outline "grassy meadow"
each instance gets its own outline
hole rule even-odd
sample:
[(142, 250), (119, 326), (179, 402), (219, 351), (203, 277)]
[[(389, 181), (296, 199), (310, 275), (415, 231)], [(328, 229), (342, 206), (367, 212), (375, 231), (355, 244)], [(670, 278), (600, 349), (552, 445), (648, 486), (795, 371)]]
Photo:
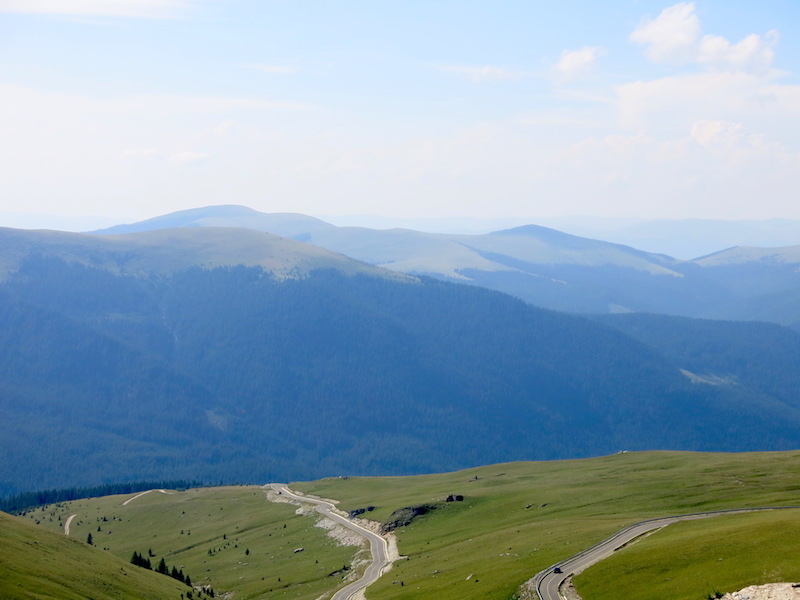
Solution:
[[(402, 559), (366, 593), (368, 600), (508, 600), (515, 597), (522, 583), (539, 571), (590, 546), (632, 522), (653, 517), (747, 507), (800, 505), (800, 452), (725, 454), (677, 452), (623, 453), (594, 459), (499, 464), (450, 473), (408, 477), (348, 477), (290, 484), (295, 490), (337, 500), (342, 510), (375, 507), (367, 516), (386, 523), (395, 509), (433, 503), (438, 507), (396, 531)], [(180, 567), (197, 584), (210, 583), (219, 592), (234, 592), (234, 598), (316, 599), (338, 587), (340, 576), (326, 577), (350, 561), (356, 549), (338, 546), (308, 517), (295, 514), (295, 506), (266, 502), (262, 488), (247, 486), (193, 490), (168, 495), (152, 492), (122, 507), (126, 495), (63, 503), (28, 512), (26, 518), (61, 532), (67, 516), (77, 513), (70, 536), (83, 541), (91, 532), (96, 545), (127, 560), (136, 550)], [(773, 578), (792, 580), (800, 576), (791, 565), (800, 563), (800, 532), (793, 522), (800, 510), (714, 517), (673, 526), (649, 536), (587, 572), (577, 583), (586, 600), (627, 597), (702, 600), (709, 591), (735, 589)], [(613, 589), (616, 573), (625, 572), (624, 595)], [(451, 493), (465, 496), (462, 502), (444, 502)]]
[[(800, 505), (800, 453), (707, 454), (680, 452), (625, 453), (584, 460), (502, 464), (439, 475), (408, 477), (330, 479), (292, 485), (303, 491), (340, 500), (345, 510), (374, 504), (374, 518), (384, 521), (395, 508), (430, 502), (442, 502), (448, 494), (464, 494), (464, 502), (446, 503), (398, 531), (399, 551), (408, 558), (401, 561), (368, 592), (368, 599), (461, 600), (466, 599), (507, 600), (513, 597), (522, 582), (548, 566), (590, 546), (632, 522), (653, 517), (741, 507)], [(727, 568), (723, 560), (706, 567), (703, 580), (696, 583), (699, 600), (717, 570)], [(764, 555), (764, 545), (756, 549), (741, 547), (742, 560), (747, 561), (753, 553)], [(691, 525), (713, 529), (723, 520), (709, 519)], [(800, 544), (787, 553), (787, 559), (800, 563)], [(638, 596), (638, 592), (615, 598)], [(595, 600), (588, 593), (584, 600)]]
[(190, 590), (187, 586), (171, 578), (135, 567), (107, 553), (54, 532), (45, 531), (22, 520), (0, 512), (0, 599), (5, 600), (83, 600), (87, 598), (159, 600), (179, 600)]
[(266, 501), (264, 490), (256, 485), (194, 489), (185, 492), (165, 494), (152, 492), (135, 499), (126, 506), (121, 503), (135, 495), (105, 497), (62, 503), (27, 512), (26, 518), (60, 532), (70, 514), (77, 514), (70, 527), (70, 537), (84, 542), (91, 533), (95, 546), (128, 561), (134, 552), (149, 555), (154, 567), (163, 556), (169, 569), (174, 565), (190, 576), (194, 585), (211, 585), (218, 594), (235, 591), (237, 599), (262, 598), (314, 600), (327, 591), (336, 588), (342, 577), (327, 577), (351, 562), (358, 548), (340, 546), (315, 525), (315, 519), (295, 514), (297, 506)]
[(674, 524), (619, 551), (575, 578), (576, 589), (585, 600), (617, 600), (621, 598), (636, 598), (640, 600), (698, 600), (718, 593), (733, 592), (753, 584), (800, 581), (800, 509), (765, 513), (736, 514)]

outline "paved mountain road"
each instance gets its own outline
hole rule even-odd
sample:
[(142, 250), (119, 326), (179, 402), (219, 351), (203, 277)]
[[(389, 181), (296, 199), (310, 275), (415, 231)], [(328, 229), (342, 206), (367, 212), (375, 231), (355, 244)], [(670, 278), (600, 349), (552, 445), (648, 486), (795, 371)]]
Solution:
[[(789, 509), (798, 507), (788, 506), (782, 507), (739, 509), (675, 516), (649, 520), (636, 523), (621, 530), (607, 539), (594, 546), (539, 573), (535, 578), (536, 590), (540, 600), (560, 600), (559, 588), (570, 576), (579, 574), (587, 568), (606, 558), (632, 540), (644, 534), (680, 521), (701, 519), (722, 515), (760, 511)], [(556, 568), (560, 569), (562, 573), (555, 573)]]
[(326, 501), (299, 495), (294, 493), (284, 484), (273, 483), (269, 486), (277, 492), (296, 501), (314, 504), (316, 512), (336, 522), (368, 539), (372, 556), (372, 563), (366, 570), (362, 578), (349, 584), (334, 594), (331, 600), (349, 600), (357, 593), (376, 581), (381, 575), (385, 567), (389, 565), (388, 554), (388, 546), (385, 539), (371, 531), (358, 525), (346, 518), (334, 512), (334, 505)]

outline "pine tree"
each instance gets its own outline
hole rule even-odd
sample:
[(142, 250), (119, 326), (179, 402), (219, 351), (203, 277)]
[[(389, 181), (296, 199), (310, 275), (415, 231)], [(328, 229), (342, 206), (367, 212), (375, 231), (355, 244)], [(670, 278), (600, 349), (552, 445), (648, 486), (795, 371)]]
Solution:
[(89, 533), (87, 537), (87, 544), (92, 545), (93, 545), (93, 538), (91, 533)]
[(163, 557), (162, 557), (158, 564), (156, 568), (156, 571), (163, 574), (167, 574), (168, 573), (165, 561)]

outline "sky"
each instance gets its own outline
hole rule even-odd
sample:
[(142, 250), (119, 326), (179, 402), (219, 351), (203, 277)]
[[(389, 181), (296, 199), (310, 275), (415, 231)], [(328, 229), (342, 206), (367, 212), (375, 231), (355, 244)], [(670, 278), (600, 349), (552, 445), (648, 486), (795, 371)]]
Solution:
[(535, 0), (0, 0), (0, 225), (17, 223), (23, 215), (57, 215), (75, 222), (129, 222), (183, 209), (216, 204), (241, 204), (266, 212), (297, 212), (318, 216), (379, 215), (392, 218), (542, 219), (551, 217), (768, 219), (800, 217), (800, 4), (797, 0), (664, 2), (633, 0), (539, 2)]

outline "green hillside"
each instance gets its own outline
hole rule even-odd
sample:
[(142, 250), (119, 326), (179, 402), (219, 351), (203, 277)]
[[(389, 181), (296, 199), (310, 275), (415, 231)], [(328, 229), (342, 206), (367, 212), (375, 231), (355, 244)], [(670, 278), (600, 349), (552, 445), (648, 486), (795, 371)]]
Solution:
[[(292, 488), (337, 500), (344, 511), (374, 506), (368, 517), (384, 522), (397, 521), (397, 509), (426, 505), (430, 511), (395, 529), (402, 559), (367, 592), (368, 600), (509, 600), (535, 573), (588, 547), (629, 524), (648, 518), (721, 509), (797, 505), (800, 486), (800, 455), (796, 452), (732, 454), (643, 452), (580, 460), (497, 464), (457, 472), (408, 477), (338, 478), (292, 484)], [(340, 585), (343, 565), (350, 563), (356, 548), (338, 546), (313, 524), (316, 519), (296, 514), (294, 506), (266, 502), (262, 488), (250, 486), (194, 490), (171, 494), (152, 492), (123, 505), (131, 496), (114, 496), (64, 503), (28, 512), (27, 519), (60, 532), (69, 515), (76, 514), (70, 534), (80, 540), (92, 533), (97, 543), (125, 560), (136, 550), (180, 566), (198, 583), (244, 598), (313, 600)], [(703, 598), (709, 585), (728, 590), (775, 577), (795, 579), (800, 558), (795, 510), (783, 512), (725, 516), (667, 527), (617, 555), (620, 560), (633, 556), (628, 562), (601, 564), (596, 587), (586, 587), (594, 569), (578, 584), (588, 590), (584, 600), (607, 600), (603, 571), (632, 573), (624, 598)], [(638, 552), (643, 552), (641, 561), (667, 565), (660, 571), (656, 596), (644, 594), (654, 572), (637, 566)], [(446, 502), (449, 495), (463, 495), (463, 501)]]
[(267, 597), (285, 599), (312, 600), (340, 584), (342, 574), (330, 575), (350, 564), (358, 548), (339, 545), (315, 525), (315, 519), (295, 514), (296, 506), (267, 502), (264, 490), (256, 485), (194, 489), (183, 492), (160, 493), (156, 491), (141, 495), (111, 496), (49, 505), (26, 513), (27, 521), (61, 532), (70, 515), (76, 515), (70, 525), (70, 538), (85, 541), (90, 533), (96, 545), (128, 562), (135, 551), (150, 559), (154, 567), (163, 557), (168, 567), (177, 566), (190, 577), (194, 585), (212, 585), (218, 596), (233, 591), (238, 600)]
[[(397, 531), (400, 552), (409, 558), (397, 563), (391, 573), (370, 589), (369, 600), (508, 600), (518, 591), (519, 585), (539, 571), (594, 544), (627, 525), (647, 518), (731, 508), (800, 504), (800, 453), (707, 454), (703, 453), (648, 452), (622, 454), (587, 460), (502, 464), (439, 475), (408, 477), (330, 479), (292, 485), (306, 492), (339, 499), (346, 510), (374, 504), (374, 518), (386, 520), (396, 508), (436, 503), (436, 508)], [(702, 581), (695, 582), (701, 600), (707, 582), (722, 581), (725, 563), (709, 561)], [(770, 550), (771, 546), (740, 546), (738, 560), (744, 561)], [(800, 546), (780, 546), (788, 553), (780, 560), (800, 562)], [(726, 523), (725, 519), (702, 521), (711, 530)], [(464, 494), (464, 502), (444, 502), (448, 494)], [(638, 598), (638, 590), (633, 590), (623, 598)]]
[(748, 586), (768, 583), (800, 581), (800, 510), (732, 515), (707, 520), (677, 523), (618, 552), (575, 578), (575, 585), (583, 600), (616, 600), (620, 598), (635, 598), (639, 600), (704, 600), (708, 594), (735, 592)]
[(88, 598), (130, 600), (179, 600), (192, 591), (189, 587), (169, 577), (133, 566), (129, 562), (102, 550), (31, 524), (24, 519), (0, 512), (0, 597), (4, 600), (84, 600)]

